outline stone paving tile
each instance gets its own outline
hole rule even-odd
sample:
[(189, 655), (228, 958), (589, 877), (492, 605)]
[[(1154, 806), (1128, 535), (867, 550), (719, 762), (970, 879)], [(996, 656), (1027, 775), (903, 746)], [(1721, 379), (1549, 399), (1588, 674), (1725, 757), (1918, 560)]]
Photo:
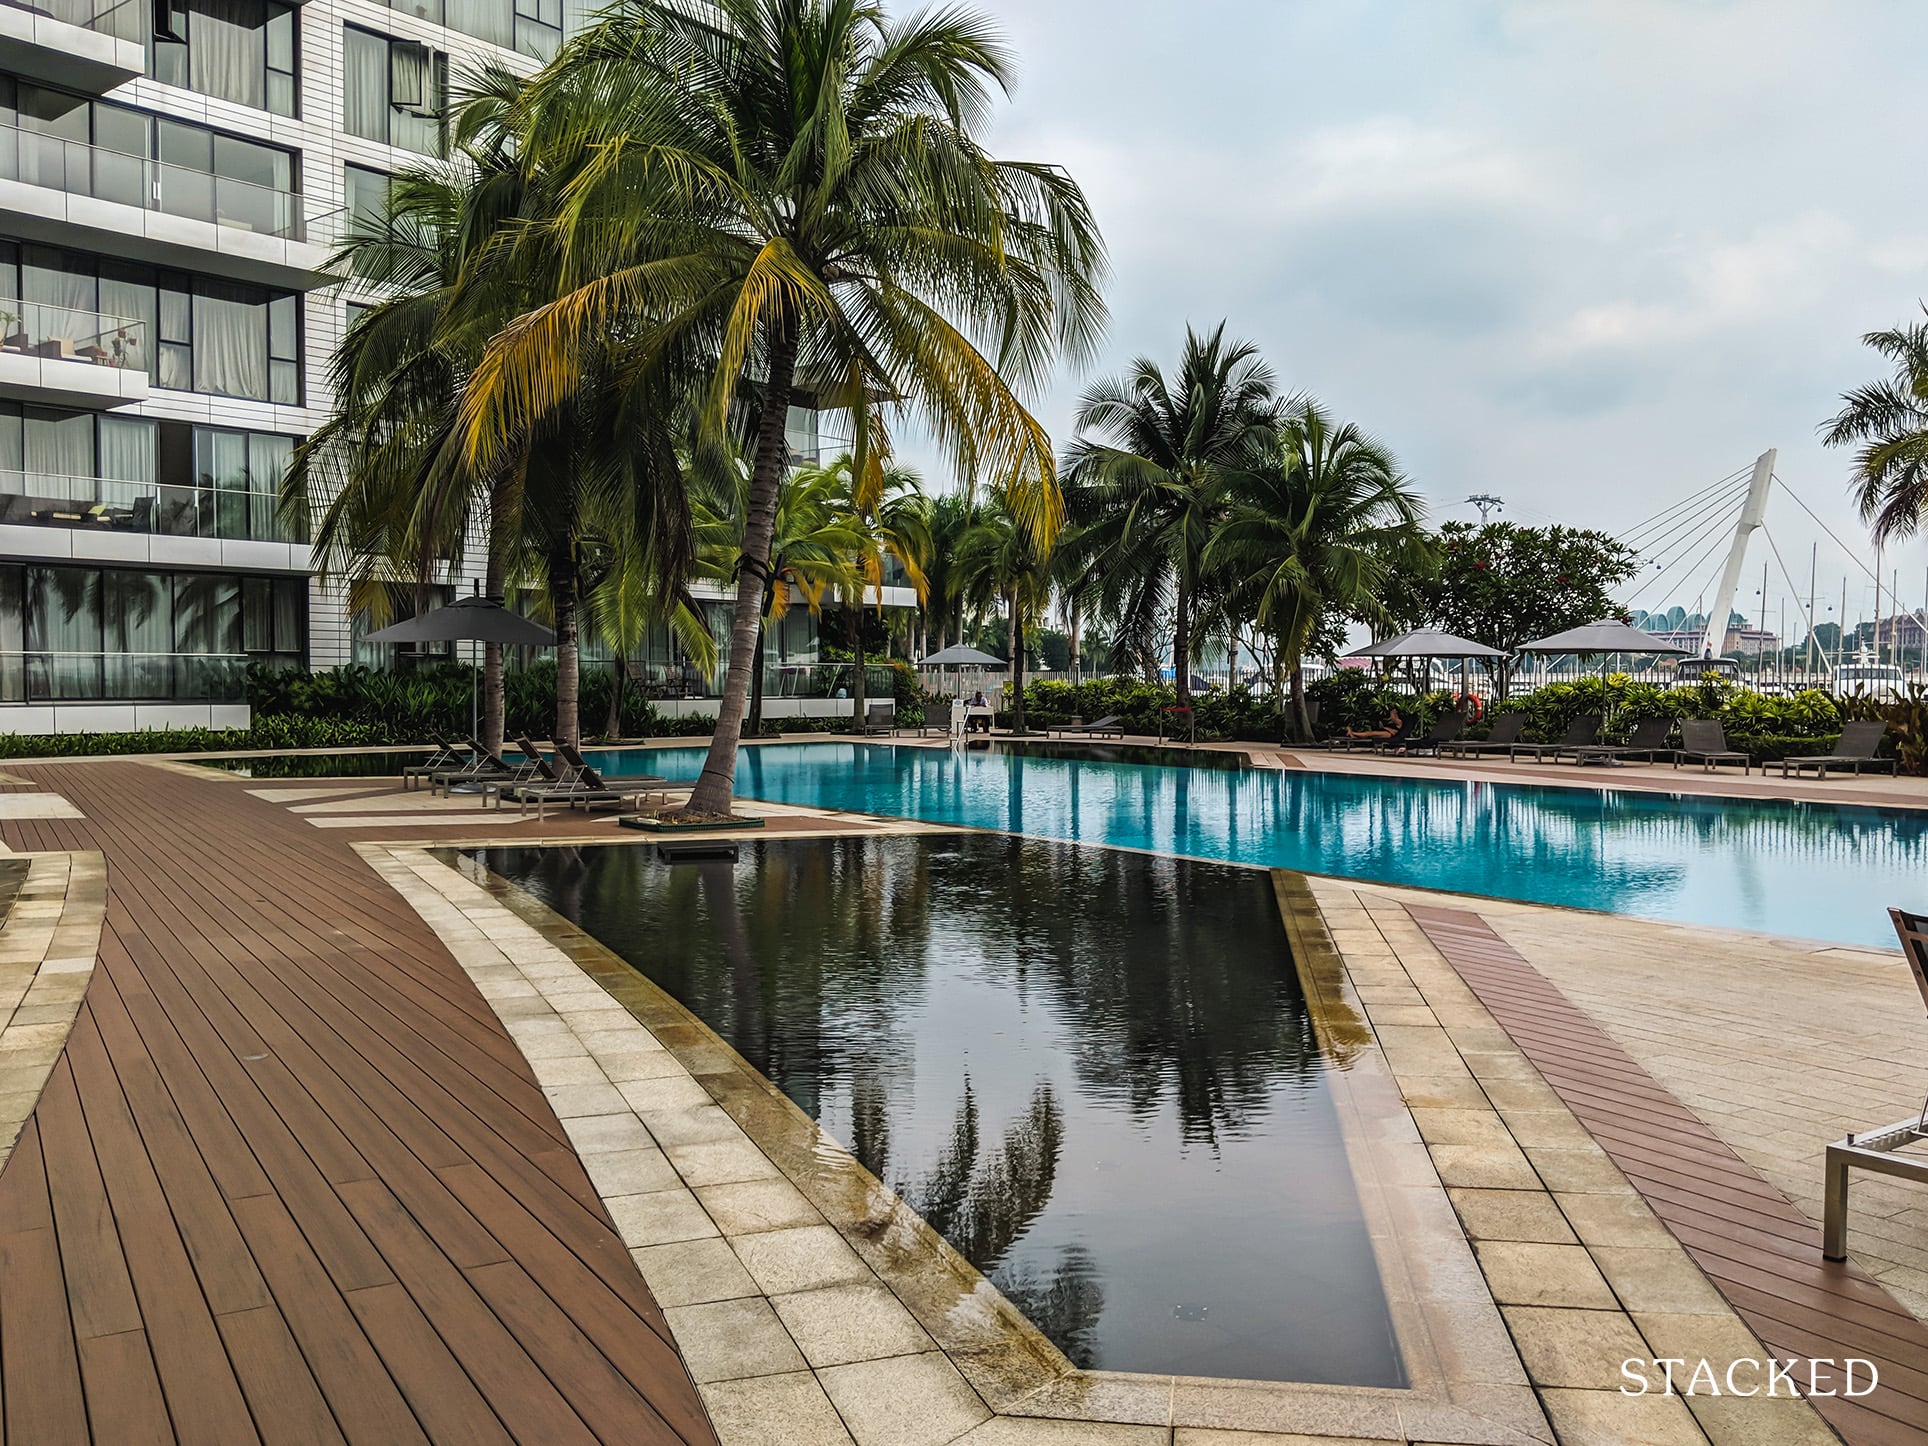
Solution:
[(934, 1350), (935, 1345), (892, 1292), (880, 1285), (861, 1282), (772, 1297), (771, 1304), (812, 1367), (823, 1367)]
[(1620, 1366), (1628, 1359), (1650, 1358), (1643, 1339), (1626, 1316), (1610, 1311), (1502, 1305), (1502, 1310), (1532, 1381), (1543, 1387), (1570, 1387), (1582, 1390), (1618, 1393), (1624, 1381)]
[(1494, 1300), (1502, 1305), (1557, 1306), (1610, 1311), (1616, 1308), (1616, 1298), (1588, 1250), (1584, 1246), (1487, 1240), (1477, 1243), (1477, 1256)]
[(716, 1236), (721, 1233), (693, 1194), (679, 1184), (672, 1188), (643, 1194), (605, 1197), (604, 1203), (625, 1243), (636, 1249)]
[(699, 1386), (722, 1446), (850, 1446), (853, 1440), (817, 1378), (806, 1370), (791, 1375), (771, 1376)]
[(1628, 1397), (1607, 1390), (1543, 1390), (1542, 1399), (1563, 1446), (1682, 1446), (1702, 1446), (1708, 1440), (1680, 1398), (1655, 1395)]
[(699, 1385), (717, 1381), (796, 1372), (805, 1369), (805, 1359), (766, 1299), (751, 1297), (665, 1309), (665, 1318), (693, 1376)]
[(931, 1446), (952, 1441), (992, 1414), (943, 1353), (934, 1351), (827, 1368), (816, 1374), (858, 1446)]
[(1470, 1189), (1450, 1189), (1449, 1196), (1469, 1237), (1474, 1240), (1513, 1241), (1558, 1244), (1576, 1243), (1576, 1235), (1555, 1198), (1541, 1191)]
[(739, 1237), (734, 1244), (737, 1253), (763, 1292), (775, 1296), (840, 1284), (868, 1282), (872, 1277), (869, 1269), (833, 1227), (821, 1224), (768, 1231)]
[(725, 1183), (700, 1187), (695, 1191), (706, 1211), (724, 1233), (733, 1236), (814, 1223), (821, 1219), (819, 1212), (788, 1180), (772, 1178)]
[(630, 1252), (652, 1294), (665, 1310), (680, 1305), (705, 1303), (759, 1294), (757, 1285), (726, 1240), (714, 1238), (635, 1249)]

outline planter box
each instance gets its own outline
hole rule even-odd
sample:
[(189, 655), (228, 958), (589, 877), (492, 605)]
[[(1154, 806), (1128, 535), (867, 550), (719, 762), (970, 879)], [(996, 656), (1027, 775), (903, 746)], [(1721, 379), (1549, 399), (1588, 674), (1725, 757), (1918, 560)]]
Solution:
[(762, 817), (747, 817), (733, 818), (725, 822), (702, 823), (669, 821), (638, 815), (624, 815), (618, 821), (620, 826), (658, 834), (689, 834), (731, 830), (760, 829), (765, 825)]

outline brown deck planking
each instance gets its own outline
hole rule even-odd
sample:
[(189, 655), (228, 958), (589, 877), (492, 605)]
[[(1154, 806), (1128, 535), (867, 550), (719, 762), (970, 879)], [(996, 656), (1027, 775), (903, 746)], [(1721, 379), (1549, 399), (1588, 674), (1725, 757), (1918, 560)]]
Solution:
[(25, 766), (18, 771), (72, 799), (85, 819), (6, 821), (0, 835), (14, 849), (97, 849), (108, 857), (108, 915), (95, 977), (66, 1051), (0, 1180), (0, 1412), (8, 1442), (202, 1439), (714, 1442), (706, 1417), (665, 1326), (513, 1040), (418, 915), (351, 851), (351, 830), (323, 830), (219, 777), (202, 780), (136, 762)]
[(1409, 904), (1408, 912), (1756, 1335), (1778, 1357), (1806, 1361), (1853, 1356), (1873, 1359), (1881, 1375), (1878, 1390), (1859, 1401), (1816, 1394), (1810, 1401), (1851, 1446), (1928, 1442), (1928, 1330), (1858, 1266), (1822, 1260), (1819, 1229), (1474, 912)]

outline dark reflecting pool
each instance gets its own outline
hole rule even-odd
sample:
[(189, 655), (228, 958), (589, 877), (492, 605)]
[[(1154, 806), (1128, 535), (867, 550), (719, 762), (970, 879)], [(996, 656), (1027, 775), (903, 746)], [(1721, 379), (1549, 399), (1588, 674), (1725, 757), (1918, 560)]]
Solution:
[(1402, 1380), (1388, 1315), (1315, 1037), (1265, 871), (998, 835), (746, 842), (739, 861), (665, 865), (648, 846), (476, 851), (475, 857), (584, 928), (689, 1007), (944, 1234), (1082, 1367), (1388, 1386)]

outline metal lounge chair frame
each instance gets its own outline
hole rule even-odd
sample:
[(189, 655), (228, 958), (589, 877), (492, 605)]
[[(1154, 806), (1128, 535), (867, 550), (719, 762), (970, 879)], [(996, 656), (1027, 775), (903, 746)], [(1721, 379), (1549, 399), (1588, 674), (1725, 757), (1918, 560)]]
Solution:
[(1441, 748), (1452, 741), (1464, 727), (1467, 720), (1463, 712), (1453, 711), (1444, 715), (1433, 724), (1426, 736), (1405, 744), (1402, 750), (1408, 757), (1427, 751), (1437, 755)]
[[(1658, 754), (1672, 755), (1675, 751), (1666, 741), (1674, 726), (1674, 719), (1638, 719), (1629, 742), (1623, 745), (1600, 744), (1582, 745), (1571, 750), (1576, 763), (1602, 760), (1611, 762), (1640, 757), (1651, 761)], [(1557, 751), (1553, 761), (1560, 761)]]
[(430, 775), (431, 794), (439, 792), (446, 796), (455, 783), (486, 783), (513, 780), (524, 773), (526, 766), (521, 770), (508, 764), (500, 755), (489, 750), (478, 739), (470, 738), (465, 745), (473, 752), (470, 761), (460, 768)]
[(411, 790), (417, 780), (431, 778), (434, 774), (459, 768), (468, 761), (462, 750), (462, 745), (452, 744), (439, 734), (431, 732), (429, 736), (436, 749), (422, 764), (404, 766), (401, 771), (404, 791)]
[[(1486, 739), (1476, 740), (1457, 739), (1441, 747), (1441, 755), (1467, 756), (1508, 751), (1515, 745), (1528, 720), (1526, 713), (1503, 713), (1496, 717)], [(1494, 734), (1505, 734), (1496, 739)]]
[(1548, 743), (1533, 743), (1517, 742), (1509, 747), (1509, 760), (1516, 759), (1523, 751), (1540, 763), (1580, 747), (1589, 746), (1589, 741), (1598, 739), (1603, 715), (1595, 713), (1577, 715), (1569, 720), (1565, 730), (1558, 740)]
[(872, 702), (867, 704), (865, 719), (857, 730), (861, 736), (894, 736), (896, 730), (894, 706), (886, 703)]
[(1877, 757), (1879, 748), (1887, 733), (1887, 723), (1877, 720), (1854, 720), (1845, 723), (1834, 754), (1785, 758), (1781, 760), (1781, 777), (1787, 778), (1792, 767), (1797, 775), (1808, 767), (1816, 768), (1818, 778), (1825, 779), (1830, 766), (1850, 769), (1857, 777), (1864, 767), (1884, 768), (1891, 772), (1897, 770), (1897, 759)]
[(556, 752), (570, 772), (565, 781), (557, 784), (525, 784), (506, 787), (500, 791), (499, 797), (515, 799), (524, 815), (532, 802), (536, 807), (539, 822), (546, 817), (546, 807), (554, 802), (569, 807), (580, 805), (586, 809), (598, 804), (620, 804), (659, 791), (669, 780), (652, 774), (605, 778), (571, 745), (557, 741)]
[(1054, 732), (1059, 736), (1069, 735), (1123, 738), (1124, 732), (1120, 718), (1116, 715), (1107, 715), (1090, 723), (1066, 724), (1047, 731)]
[(1741, 761), (1744, 775), (1751, 772), (1752, 760), (1749, 754), (1727, 747), (1723, 727), (1716, 719), (1682, 719), (1681, 724), (1681, 747), (1674, 751), (1673, 766), (1676, 770), (1684, 760), (1702, 762), (1704, 772), (1713, 772), (1723, 762)]

